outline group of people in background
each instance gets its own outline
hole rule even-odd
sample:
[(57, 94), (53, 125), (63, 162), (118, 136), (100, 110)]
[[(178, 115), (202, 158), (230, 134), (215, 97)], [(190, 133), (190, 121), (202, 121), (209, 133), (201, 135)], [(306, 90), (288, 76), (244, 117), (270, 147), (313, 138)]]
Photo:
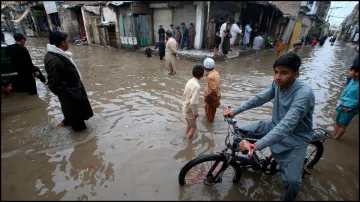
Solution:
[[(186, 43), (186, 46), (189, 51), (190, 50), (193, 48), (194, 48), (194, 44), (196, 32), (195, 27), (193, 23), (190, 23), (190, 26), (191, 27), (187, 28), (184, 22), (181, 23), (181, 28), (177, 26), (175, 30), (173, 24), (170, 25), (170, 29), (167, 30), (172, 33), (172, 37), (176, 40), (177, 44), (177, 49), (183, 49)], [(159, 28), (158, 32), (159, 38), (159, 42), (166, 42), (166, 38), (165, 34), (166, 32), (162, 25), (160, 25)]]

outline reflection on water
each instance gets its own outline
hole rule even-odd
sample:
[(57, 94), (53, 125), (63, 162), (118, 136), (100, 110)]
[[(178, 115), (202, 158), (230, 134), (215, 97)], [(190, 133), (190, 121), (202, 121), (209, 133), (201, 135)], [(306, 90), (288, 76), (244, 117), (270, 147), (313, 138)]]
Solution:
[[(260, 172), (244, 171), (239, 185), (224, 183), (213, 186), (179, 187), (177, 179), (181, 167), (190, 160), (197, 156), (214, 153), (223, 149), (227, 128), (222, 119), (220, 107), (217, 112), (215, 124), (207, 124), (203, 107), (199, 109), (201, 117), (198, 121), (198, 130), (192, 144), (185, 146), (183, 139), (186, 125), (181, 113), (181, 101), (183, 89), (187, 81), (191, 76), (191, 69), (194, 62), (183, 60), (177, 62), (179, 75), (168, 77), (164, 62), (155, 57), (151, 58), (132, 52), (110, 50), (94, 46), (71, 46), (74, 58), (83, 76), (83, 80), (95, 115), (87, 123), (89, 130), (79, 133), (73, 133), (71, 128), (55, 128), (56, 123), (63, 119), (58, 99), (41, 82), (37, 81), (39, 95), (14, 94), (2, 101), (1, 117), (2, 199), (15, 200), (96, 200), (100, 199), (111, 200), (117, 199), (126, 200), (251, 200), (282, 200), (283, 189), (280, 176), (263, 176)], [(358, 200), (358, 152), (358, 126), (356, 117), (342, 141), (329, 140), (325, 142), (325, 150), (323, 158), (303, 183), (298, 200)], [(316, 97), (315, 126), (322, 127), (331, 131), (336, 102), (345, 84), (345, 74), (356, 53), (354, 49), (337, 42), (333, 47), (327, 43), (322, 47), (304, 47), (302, 54), (303, 61), (300, 78), (305, 80), (313, 89)], [(236, 106), (271, 83), (272, 79), (272, 65), (276, 56), (275, 51), (264, 51), (259, 62), (246, 58), (238, 58), (233, 60), (217, 62), (216, 67), (221, 76), (222, 106), (230, 105)], [(43, 58), (46, 51), (47, 38), (29, 38), (27, 46), (35, 64), (44, 72)], [(244, 125), (256, 120), (270, 118), (272, 103), (268, 103), (258, 108), (245, 112), (238, 116), (238, 125)], [(205, 77), (199, 81), (201, 86), (205, 88)]]

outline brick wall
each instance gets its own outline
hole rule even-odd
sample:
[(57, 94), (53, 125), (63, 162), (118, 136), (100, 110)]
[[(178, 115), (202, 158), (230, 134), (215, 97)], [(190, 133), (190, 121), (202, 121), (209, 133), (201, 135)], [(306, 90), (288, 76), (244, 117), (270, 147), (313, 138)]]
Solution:
[(274, 4), (285, 14), (297, 17), (298, 13), (300, 10), (301, 1), (272, 1), (273, 5)]
[(70, 43), (74, 43), (75, 40), (81, 38), (80, 35), (79, 27), (75, 11), (71, 9), (67, 9), (62, 6), (60, 6), (59, 11), (59, 16), (61, 24), (61, 26), (63, 29), (68, 35), (68, 40)]

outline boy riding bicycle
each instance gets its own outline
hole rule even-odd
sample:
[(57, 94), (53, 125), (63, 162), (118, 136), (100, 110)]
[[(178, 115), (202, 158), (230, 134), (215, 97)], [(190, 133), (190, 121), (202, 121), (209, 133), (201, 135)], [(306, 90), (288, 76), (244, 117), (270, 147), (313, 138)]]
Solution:
[(244, 127), (242, 129), (256, 135), (259, 140), (253, 145), (246, 140), (240, 141), (240, 146), (241, 150), (249, 150), (250, 147), (259, 150), (269, 147), (275, 160), (277, 161), (281, 168), (282, 178), (286, 192), (283, 200), (295, 200), (300, 188), (303, 166), (306, 154), (307, 146), (311, 141), (314, 133), (313, 128), (313, 114), (315, 102), (315, 97), (310, 87), (301, 80), (297, 79), (299, 75), (299, 70), (301, 63), (300, 57), (293, 53), (287, 53), (276, 60), (273, 66), (274, 72), (274, 82), (258, 94), (250, 98), (249, 100), (233, 110), (227, 110), (223, 112), (223, 116), (233, 116), (245, 111), (262, 105), (274, 99), (272, 114), (272, 118), (268, 120), (255, 122)]

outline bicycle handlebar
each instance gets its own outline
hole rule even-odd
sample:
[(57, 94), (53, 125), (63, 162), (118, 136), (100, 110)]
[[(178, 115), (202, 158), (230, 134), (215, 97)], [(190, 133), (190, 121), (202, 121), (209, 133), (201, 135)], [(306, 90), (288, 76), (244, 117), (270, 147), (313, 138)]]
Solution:
[[(239, 132), (235, 131), (233, 140), (234, 140), (233, 144), (232, 146), (234, 150), (238, 150), (239, 148), (239, 143), (244, 139), (241, 134), (241, 130), (239, 128)], [(236, 126), (237, 125), (235, 125), (237, 121), (235, 118), (232, 118), (228, 116), (224, 116), (224, 121), (230, 125), (232, 125), (234, 128), (235, 130)], [(250, 150), (241, 151), (243, 155), (248, 155), (246, 156), (251, 157), (254, 151), (254, 146), (253, 148), (252, 144)]]

